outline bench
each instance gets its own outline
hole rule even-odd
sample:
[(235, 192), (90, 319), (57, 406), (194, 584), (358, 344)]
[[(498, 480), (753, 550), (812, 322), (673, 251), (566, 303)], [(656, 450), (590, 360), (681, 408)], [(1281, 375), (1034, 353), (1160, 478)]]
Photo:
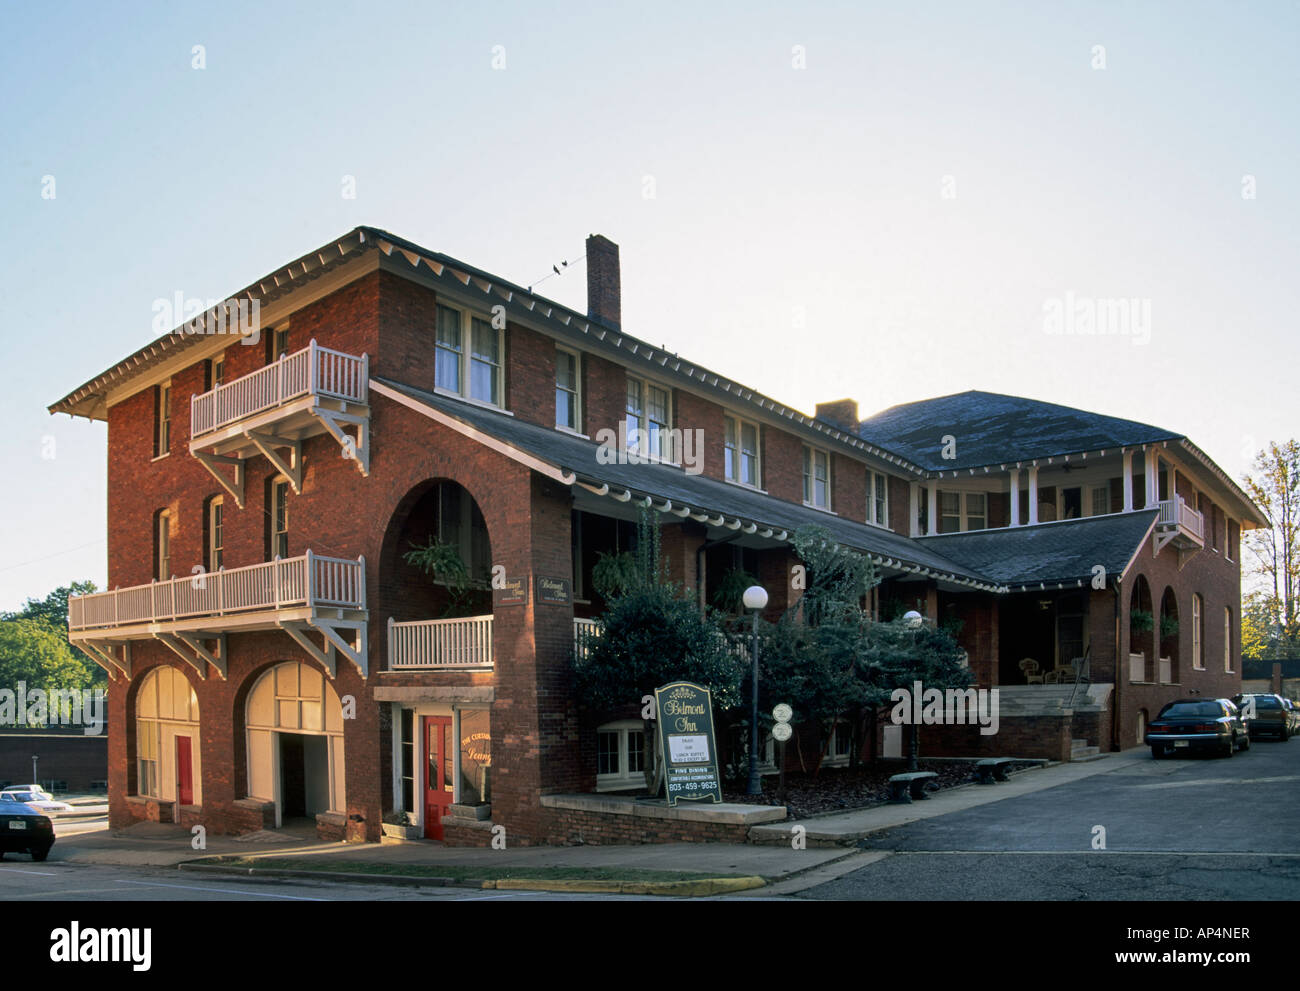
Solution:
[(916, 799), (924, 800), (929, 798), (925, 790), (926, 784), (932, 779), (937, 778), (936, 772), (926, 771), (922, 772), (910, 772), (894, 775), (888, 779), (889, 801), (896, 803), (909, 803)]
[(1007, 757), (981, 759), (976, 762), (977, 782), (981, 784), (990, 785), (996, 782), (1008, 780), (1008, 773), (1011, 764), (1016, 763), (1016, 759)]

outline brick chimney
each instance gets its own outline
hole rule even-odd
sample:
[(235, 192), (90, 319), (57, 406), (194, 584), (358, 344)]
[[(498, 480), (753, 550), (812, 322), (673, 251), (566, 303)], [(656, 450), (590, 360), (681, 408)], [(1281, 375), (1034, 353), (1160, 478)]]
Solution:
[(602, 235), (592, 234), (586, 239), (586, 255), (588, 286), (588, 317), (614, 329), (621, 329), (621, 289), (619, 251), (619, 246)]
[(856, 401), (851, 399), (840, 400), (817, 404), (815, 418), (833, 426), (847, 433), (856, 434), (859, 426), (858, 405)]

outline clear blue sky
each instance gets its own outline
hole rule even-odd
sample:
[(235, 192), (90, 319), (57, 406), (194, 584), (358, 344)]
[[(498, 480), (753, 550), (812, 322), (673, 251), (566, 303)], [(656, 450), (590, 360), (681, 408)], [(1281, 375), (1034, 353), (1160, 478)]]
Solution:
[[(5, 4), (0, 113), (0, 313), (3, 317), (8, 482), (0, 492), (0, 609), (79, 577), (105, 581), (105, 427), (48, 415), (44, 407), (152, 339), (152, 301), (175, 294), (219, 298), (360, 223), (374, 224), (527, 285), (583, 251), (584, 236), (600, 231), (622, 245), (624, 326), (810, 413), (817, 400), (856, 397), (864, 411), (972, 388), (1020, 394), (1158, 424), (1187, 434), (1236, 477), (1259, 445), (1299, 434), (1296, 380), (1300, 207), (1298, 118), (1300, 10), (1294, 3), (1041, 3), (548, 5), (369, 3)], [(1065, 296), (1150, 299), (1151, 340), (1045, 334), (1044, 303)], [(566, 305), (585, 307), (585, 273), (580, 266), (540, 288)], [(1257, 198), (1242, 199), (1243, 175), (1255, 175)], [(205, 46), (206, 69), (191, 68), (193, 46)], [(340, 194), (347, 175), (356, 177), (356, 199)], [(41, 197), (45, 175), (54, 176), (55, 199)]]

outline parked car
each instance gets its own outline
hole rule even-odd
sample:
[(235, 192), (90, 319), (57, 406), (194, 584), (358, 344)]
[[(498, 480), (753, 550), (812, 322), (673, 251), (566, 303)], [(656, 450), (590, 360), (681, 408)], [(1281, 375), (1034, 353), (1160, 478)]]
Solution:
[(1250, 745), (1250, 733), (1236, 705), (1230, 699), (1182, 698), (1166, 704), (1146, 729), (1146, 743), (1151, 747), (1153, 758), (1160, 759), (1179, 752), (1211, 752), (1230, 758), (1238, 750), (1247, 750)]
[(25, 803), (0, 799), (0, 860), (6, 852), (28, 852), (36, 862), (45, 861), (55, 841), (53, 826), (51, 819), (38, 810)]
[(6, 789), (0, 792), (0, 800), (14, 801), (30, 805), (42, 812), (57, 814), (74, 811), (73, 807), (69, 804), (55, 800), (50, 794), (42, 789), (21, 787)]
[(1288, 700), (1276, 694), (1248, 693), (1234, 697), (1234, 702), (1252, 717), (1247, 720), (1249, 733), (1252, 738), (1264, 735), (1276, 738), (1283, 742), (1287, 741), (1294, 732), (1296, 715)]

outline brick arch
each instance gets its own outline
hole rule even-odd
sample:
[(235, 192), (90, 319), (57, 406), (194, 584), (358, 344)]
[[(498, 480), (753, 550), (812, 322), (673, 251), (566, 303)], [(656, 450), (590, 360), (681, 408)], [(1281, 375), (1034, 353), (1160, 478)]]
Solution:
[(1152, 614), (1154, 623), (1158, 624), (1158, 619), (1152, 598), (1151, 587), (1146, 577), (1139, 572), (1135, 577), (1128, 607), (1129, 625), (1129, 653), (1141, 653), (1145, 654), (1144, 673), (1144, 681), (1154, 681), (1157, 670), (1157, 662), (1155, 657), (1156, 639), (1156, 626), (1150, 631), (1134, 629), (1131, 615), (1136, 611), (1141, 610)]
[(196, 697), (199, 716), (198, 725), (202, 733), (204, 710), (203, 694), (200, 690), (201, 685), (193, 668), (179, 661), (164, 660), (150, 665), (142, 670), (136, 670), (127, 682), (127, 690), (124, 701), (125, 722), (127, 795), (138, 795), (137, 706), (138, 695), (147, 681), (164, 668), (180, 672)]
[(328, 672), (304, 651), (294, 655), (281, 657), (266, 661), (250, 669), (231, 696), (231, 706), (226, 718), (232, 728), (231, 741), (231, 765), (233, 793), (236, 799), (246, 798), (248, 793), (247, 766), (247, 702), (253, 688), (266, 673), (284, 663), (302, 663), (317, 669), (321, 672), (328, 685), (334, 687)]
[[(475, 511), (482, 517), (488, 543), (487, 552), (488, 562), (492, 561), (493, 534), (505, 526), (504, 520), (493, 521), (484, 507), (488, 501), (477, 498), (473, 489), (457, 478), (443, 475), (429, 478), (413, 486), (398, 500), (388, 518), (381, 543), (378, 569), (382, 586), (381, 599), (389, 605), (392, 617), (398, 620), (434, 618), (444, 598), (435, 590), (429, 577), (402, 559), (412, 542), (419, 543), (431, 535), (430, 528), (415, 517), (422, 507), (432, 510), (428, 505), (439, 485), (456, 485)], [(491, 593), (476, 596), (475, 613), (492, 613)]]
[[(1177, 595), (1172, 586), (1166, 586), (1161, 597), (1159, 614), (1154, 632), (1159, 646), (1159, 656), (1168, 656), (1171, 660), (1171, 680), (1175, 683), (1180, 682), (1180, 647), (1182, 636), (1180, 613)], [(1165, 636), (1161, 631), (1161, 626), (1166, 617), (1180, 623), (1180, 631), (1170, 636)]]

